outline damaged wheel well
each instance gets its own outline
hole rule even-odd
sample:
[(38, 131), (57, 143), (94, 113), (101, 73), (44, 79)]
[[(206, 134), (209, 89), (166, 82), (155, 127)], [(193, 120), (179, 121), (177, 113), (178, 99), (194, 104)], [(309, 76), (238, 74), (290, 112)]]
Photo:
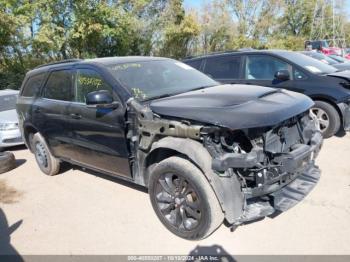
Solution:
[(148, 170), (152, 167), (152, 165), (156, 164), (170, 157), (174, 156), (178, 156), (189, 160), (192, 162), (194, 162), (185, 155), (173, 149), (167, 148), (162, 148), (157, 148), (150, 153), (147, 157), (145, 161), (144, 170), (145, 170), (144, 175), (144, 180), (147, 186), (148, 186), (149, 180), (149, 174)]

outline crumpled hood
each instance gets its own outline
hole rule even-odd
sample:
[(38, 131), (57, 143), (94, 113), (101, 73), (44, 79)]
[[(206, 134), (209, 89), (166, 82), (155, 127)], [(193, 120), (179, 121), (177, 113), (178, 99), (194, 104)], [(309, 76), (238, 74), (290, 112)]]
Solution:
[(221, 85), (196, 91), (189, 92), (166, 98), (155, 100), (150, 103), (150, 107), (152, 111), (160, 115), (187, 119), (234, 129), (274, 126), (285, 120), (308, 110), (314, 104), (312, 100), (306, 96), (301, 94), (284, 90), (252, 85)]
[(335, 77), (343, 79), (350, 81), (350, 70), (344, 70), (346, 71), (341, 71), (329, 74), (326, 75), (328, 76)]
[(0, 123), (18, 123), (18, 119), (16, 109), (11, 110), (1, 111), (0, 112)]

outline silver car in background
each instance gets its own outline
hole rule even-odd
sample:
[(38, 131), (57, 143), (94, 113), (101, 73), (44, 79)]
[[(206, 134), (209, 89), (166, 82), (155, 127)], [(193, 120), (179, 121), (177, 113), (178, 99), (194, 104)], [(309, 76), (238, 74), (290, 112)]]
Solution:
[(24, 144), (18, 125), (18, 120), (16, 110), (16, 102), (19, 92), (15, 90), (0, 90), (0, 150), (3, 148)]

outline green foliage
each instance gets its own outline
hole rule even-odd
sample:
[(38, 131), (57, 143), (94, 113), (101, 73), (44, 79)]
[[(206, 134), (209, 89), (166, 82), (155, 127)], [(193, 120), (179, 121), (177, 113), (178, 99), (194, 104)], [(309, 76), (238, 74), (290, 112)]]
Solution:
[[(295, 50), (303, 49), (305, 39), (332, 37), (332, 9), (329, 1), (325, 1), (316, 9), (316, 0), (218, 0), (209, 1), (200, 10), (184, 10), (183, 0), (123, 0), (117, 1), (95, 0), (0, 0), (0, 89), (9, 88), (18, 89), (27, 71), (40, 64), (63, 59), (132, 55), (156, 55), (177, 58), (182, 58), (189, 55), (251, 47), (259, 49), (272, 48)], [(342, 6), (343, 0), (336, 0), (337, 13), (334, 20), (339, 21), (337, 29), (345, 29), (346, 41), (350, 42), (350, 24)], [(314, 14), (323, 15), (324, 24), (316, 24)], [(138, 95), (143, 96), (135, 90)]]

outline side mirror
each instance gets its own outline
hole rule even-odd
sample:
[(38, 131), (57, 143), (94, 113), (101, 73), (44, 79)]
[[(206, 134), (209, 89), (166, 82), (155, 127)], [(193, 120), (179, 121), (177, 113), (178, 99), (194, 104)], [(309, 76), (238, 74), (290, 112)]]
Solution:
[(288, 70), (280, 70), (276, 72), (275, 75), (275, 79), (282, 81), (286, 81), (290, 79), (290, 75)]
[(103, 108), (116, 109), (118, 106), (119, 108), (119, 103), (114, 101), (112, 94), (109, 91), (105, 90), (99, 90), (101, 91), (96, 91), (88, 93), (86, 96), (86, 103), (88, 107), (97, 108)]

